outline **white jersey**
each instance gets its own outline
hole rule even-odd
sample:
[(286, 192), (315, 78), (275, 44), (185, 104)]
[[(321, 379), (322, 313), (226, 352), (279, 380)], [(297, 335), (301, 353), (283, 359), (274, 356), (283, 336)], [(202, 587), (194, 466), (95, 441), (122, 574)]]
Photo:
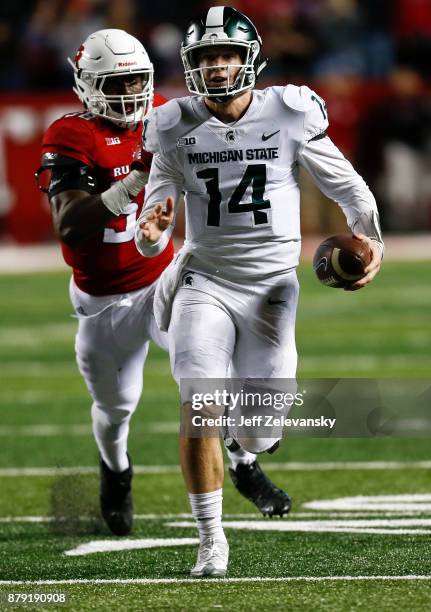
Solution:
[[(202, 97), (194, 96), (176, 99), (153, 110), (144, 123), (144, 147), (154, 155), (141, 220), (158, 203), (172, 195), (177, 203), (182, 191), (185, 195), (186, 225), (185, 249), (192, 254), (194, 264), (228, 279), (253, 280), (284, 272), (298, 264), (300, 249), (300, 195), (298, 181), (299, 164), (306, 168), (324, 193), (340, 203), (346, 215), (349, 226), (380, 241), (375, 200), (365, 183), (326, 135), (328, 123), (324, 101), (307, 87), (288, 86), (253, 91), (253, 98), (245, 114), (235, 123), (225, 124), (210, 113)], [(170, 227), (156, 245), (148, 245), (137, 232), (137, 248), (146, 256), (156, 255), (165, 247), (170, 232)]]

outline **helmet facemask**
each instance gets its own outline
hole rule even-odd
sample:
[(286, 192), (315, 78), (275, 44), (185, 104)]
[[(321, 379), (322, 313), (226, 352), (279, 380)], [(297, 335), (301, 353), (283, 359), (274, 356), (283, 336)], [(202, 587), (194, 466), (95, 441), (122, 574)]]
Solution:
[[(131, 128), (142, 120), (145, 115), (151, 110), (153, 99), (153, 68), (117, 72), (109, 72), (101, 74), (85, 70), (76, 69), (75, 63), (69, 60), (75, 71), (75, 92), (92, 114), (108, 120), (123, 128)], [(131, 75), (142, 77), (142, 91), (138, 93), (124, 94), (117, 94), (105, 93), (111, 89), (107, 86), (112, 82), (111, 79), (123, 78)]]

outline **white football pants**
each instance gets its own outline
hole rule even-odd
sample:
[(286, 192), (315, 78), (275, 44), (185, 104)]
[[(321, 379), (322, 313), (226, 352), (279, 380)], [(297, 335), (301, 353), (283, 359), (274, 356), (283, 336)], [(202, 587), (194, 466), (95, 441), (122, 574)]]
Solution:
[(105, 463), (114, 471), (121, 471), (128, 467), (126, 452), (130, 419), (139, 401), (143, 387), (143, 370), (149, 346), (149, 341), (153, 340), (160, 347), (167, 351), (167, 334), (159, 330), (155, 322), (153, 312), (153, 299), (155, 283), (140, 290), (124, 294), (99, 297), (92, 296), (80, 290), (72, 279), (70, 285), (70, 297), (79, 321), (75, 345), (76, 357), (79, 369), (93, 400), (92, 411), (93, 430), (99, 450)]
[[(299, 288), (295, 269), (286, 273), (261, 280), (254, 284), (237, 283), (192, 270), (186, 270), (182, 273), (182, 284), (178, 289), (174, 299), (171, 323), (169, 329), (169, 343), (172, 373), (179, 385), (181, 379), (263, 378), (295, 379), (297, 359), (295, 339), (295, 322)], [(251, 452), (263, 452), (272, 446), (276, 440), (257, 438), (241, 442), (242, 448)], [(182, 402), (191, 400), (182, 393)]]

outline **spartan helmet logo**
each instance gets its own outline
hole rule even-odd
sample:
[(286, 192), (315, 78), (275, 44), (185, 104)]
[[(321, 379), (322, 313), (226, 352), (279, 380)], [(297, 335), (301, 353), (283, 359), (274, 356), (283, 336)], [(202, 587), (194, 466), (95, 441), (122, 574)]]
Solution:
[(183, 275), (182, 280), (182, 286), (185, 287), (189, 287), (193, 286), (193, 272), (187, 272)]
[(236, 135), (234, 130), (228, 130), (225, 135), (225, 136), (227, 143), (234, 143), (236, 140)]

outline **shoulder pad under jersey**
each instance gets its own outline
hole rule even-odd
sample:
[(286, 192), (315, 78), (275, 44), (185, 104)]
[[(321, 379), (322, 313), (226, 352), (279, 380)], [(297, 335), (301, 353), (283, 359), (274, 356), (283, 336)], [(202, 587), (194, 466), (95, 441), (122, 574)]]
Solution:
[(298, 87), (290, 84), (284, 88), (283, 96), (283, 100), (287, 107), (294, 111), (304, 113), (304, 140), (308, 141), (320, 135), (324, 135), (328, 127), (328, 116), (324, 100), (308, 87), (304, 86)]
[(199, 121), (194, 113), (190, 102), (191, 97), (187, 97), (174, 99), (159, 107), (153, 109), (144, 121), (143, 138), (143, 146), (148, 152), (155, 153), (169, 153), (176, 149), (178, 139), (184, 136), (197, 125)]
[(93, 165), (94, 157), (94, 132), (93, 121), (94, 117), (88, 113), (74, 113), (63, 116), (52, 123), (43, 136), (42, 145), (42, 149), (43, 153), (50, 152), (66, 156), (75, 158), (87, 165)]

